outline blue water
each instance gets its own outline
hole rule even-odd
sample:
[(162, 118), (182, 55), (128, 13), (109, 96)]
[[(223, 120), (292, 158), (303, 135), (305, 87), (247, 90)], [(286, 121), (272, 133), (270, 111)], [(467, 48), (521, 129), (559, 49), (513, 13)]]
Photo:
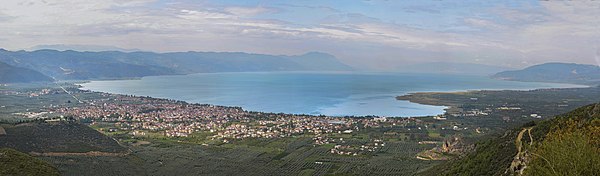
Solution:
[(167, 76), (157, 76), (147, 77), (137, 80), (127, 80), (93, 81), (82, 84), (82, 89), (112, 93), (174, 99), (195, 103), (210, 104), (230, 106), (240, 106), (247, 110), (267, 112), (278, 112), (300, 114), (320, 114), (337, 116), (346, 115), (355, 115), (400, 116), (404, 117), (442, 114), (445, 107), (423, 105), (396, 100), (395, 96), (401, 95), (413, 92), (438, 91), (454, 91), (492, 89), (503, 89), (520, 90), (546, 88), (576, 87), (576, 85), (545, 83), (520, 82), (496, 80), (485, 77), (428, 74), (384, 73), (349, 73), (297, 72), (260, 72), (258, 73), (215, 73)]

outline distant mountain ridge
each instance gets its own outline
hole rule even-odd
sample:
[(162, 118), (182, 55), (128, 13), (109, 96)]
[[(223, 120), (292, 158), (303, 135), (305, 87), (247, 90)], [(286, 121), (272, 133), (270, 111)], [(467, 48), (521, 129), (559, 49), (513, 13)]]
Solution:
[(492, 76), (494, 78), (508, 80), (520, 81), (543, 82), (570, 83), (592, 85), (596, 85), (600, 84), (600, 66), (591, 65), (568, 63), (544, 63), (546, 64), (535, 65), (521, 70), (509, 71), (500, 72)]
[(137, 49), (129, 49), (121, 48), (113, 46), (99, 45), (78, 45), (56, 44), (52, 44), (50, 45), (37, 45), (28, 49), (33, 51), (38, 50), (43, 50), (45, 49), (63, 51), (71, 50), (76, 51), (88, 51), (92, 52), (109, 51), (133, 52), (138, 52), (143, 50)]
[(482, 64), (466, 63), (439, 62), (432, 62), (428, 63), (424, 63), (404, 66), (405, 67), (401, 67), (399, 71), (403, 72), (418, 73), (426, 73), (449, 74), (472, 75), (488, 76), (503, 71), (511, 69), (506, 67), (487, 65)]
[(61, 80), (111, 79), (116, 79), (163, 75), (220, 72), (245, 72), (268, 71), (348, 71), (354, 69), (339, 61), (332, 55), (316, 52), (311, 52), (303, 55), (289, 56), (282, 56), (236, 52), (174, 52), (170, 53), (136, 52), (105, 51), (99, 52), (82, 52), (69, 50), (65, 51), (50, 50), (46, 49), (33, 51), (9, 51), (0, 49), (0, 61), (10, 65), (32, 69)]
[(30, 69), (12, 66), (2, 62), (0, 62), (0, 83), (16, 83), (39, 82), (46, 82), (53, 81), (53, 79), (39, 72)]

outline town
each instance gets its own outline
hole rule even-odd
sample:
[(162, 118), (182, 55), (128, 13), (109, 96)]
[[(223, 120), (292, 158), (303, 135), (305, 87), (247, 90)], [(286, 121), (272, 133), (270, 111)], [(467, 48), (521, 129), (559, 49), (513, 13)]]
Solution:
[[(370, 156), (388, 150), (398, 150), (406, 147), (413, 153), (423, 152), (423, 155), (413, 155), (409, 157), (428, 160), (445, 159), (429, 153), (427, 149), (444, 151), (437, 149), (448, 140), (460, 135), (466, 140), (498, 131), (512, 124), (520, 124), (528, 121), (541, 119), (569, 108), (564, 101), (553, 107), (556, 112), (537, 109), (528, 104), (497, 99), (495, 94), (506, 94), (511, 92), (474, 92), (467, 94), (447, 94), (456, 98), (445, 100), (449, 107), (444, 114), (426, 117), (379, 117), (375, 116), (355, 117), (340, 117), (258, 112), (247, 111), (239, 107), (232, 107), (203, 104), (196, 104), (173, 100), (148, 97), (105, 93), (82, 90), (75, 85), (62, 85), (64, 86), (29, 89), (5, 89), (0, 92), (4, 97), (11, 98), (24, 105), (4, 107), (9, 116), (22, 117), (17, 121), (42, 120), (47, 122), (64, 121), (77, 121), (127, 144), (138, 145), (138, 141), (156, 143), (167, 141), (180, 143), (184, 142), (206, 146), (220, 146), (224, 144), (237, 145), (246, 141), (268, 140), (283, 141), (298, 139), (309, 139), (311, 146), (326, 148), (330, 154), (352, 156)], [(435, 96), (440, 94), (412, 94), (405, 98), (414, 101), (427, 100), (426, 96)], [(485, 93), (489, 96), (485, 98), (472, 98), (480, 96)], [(550, 97), (555, 102), (563, 97)], [(531, 91), (531, 95), (545, 92)], [(461, 146), (462, 139), (455, 146)], [(576, 104), (585, 104), (585, 100)], [(542, 114), (536, 112), (552, 112)]]
[(411, 122), (421, 121), (413, 118), (387, 118), (383, 117), (369, 118), (345, 117), (336, 117), (253, 112), (245, 111), (239, 107), (230, 107), (201, 104), (191, 104), (179, 101), (142, 97), (109, 94), (101, 93), (104, 98), (90, 100), (83, 106), (49, 108), (48, 111), (81, 121), (93, 125), (103, 123), (114, 124), (110, 127), (99, 129), (108, 132), (125, 131), (136, 137), (142, 137), (152, 133), (172, 137), (187, 137), (199, 132), (213, 134), (208, 139), (227, 143), (232, 140), (250, 138), (279, 138), (302, 135), (315, 135), (314, 144), (325, 143), (318, 136), (323, 134), (338, 133), (350, 134), (365, 128), (377, 128), (384, 124), (391, 126), (405, 126)]

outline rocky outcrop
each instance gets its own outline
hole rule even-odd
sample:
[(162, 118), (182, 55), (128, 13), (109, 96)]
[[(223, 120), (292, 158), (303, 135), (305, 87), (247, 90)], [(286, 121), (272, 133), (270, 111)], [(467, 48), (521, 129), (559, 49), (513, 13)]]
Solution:
[[(531, 135), (531, 131), (532, 127), (528, 127), (530, 128), (525, 128), (520, 131), (516, 139), (515, 140), (515, 144), (517, 148), (517, 153), (514, 157), (512, 161), (510, 166), (505, 173), (507, 174), (514, 175), (522, 175), (524, 171), (527, 167), (527, 163), (529, 162), (530, 158), (530, 154), (528, 150), (527, 149), (527, 145), (532, 145), (533, 141), (533, 139)], [(526, 132), (529, 137), (529, 144), (525, 143), (525, 145), (522, 140)]]
[(446, 139), (441, 147), (441, 152), (447, 153), (451, 153), (456, 154), (461, 153), (464, 149), (462, 146), (462, 138), (458, 137), (451, 137), (453, 138)]
[(456, 156), (459, 156), (465, 153), (466, 153), (472, 149), (472, 146), (465, 144), (461, 136), (454, 136), (444, 140), (441, 145), (429, 150), (424, 151), (419, 153), (417, 156), (418, 159), (427, 160), (447, 160), (452, 158)]

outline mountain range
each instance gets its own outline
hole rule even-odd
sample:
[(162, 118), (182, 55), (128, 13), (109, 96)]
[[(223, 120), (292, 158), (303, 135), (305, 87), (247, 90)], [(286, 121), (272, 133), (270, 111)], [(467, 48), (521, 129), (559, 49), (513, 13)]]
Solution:
[(544, 64), (536, 65), (520, 70), (508, 71), (500, 72), (492, 76), (494, 78), (508, 80), (520, 81), (541, 82), (572, 83), (577, 84), (594, 85), (598, 85), (600, 82), (600, 67), (595, 65), (590, 65), (570, 63), (546, 63)]
[(33, 51), (37, 50), (41, 50), (45, 49), (63, 51), (71, 50), (76, 51), (87, 51), (92, 52), (111, 51), (132, 52), (134, 52), (143, 51), (139, 49), (127, 49), (114, 46), (104, 45), (79, 45), (59, 44), (51, 44), (47, 45), (37, 45), (27, 49)]
[(43, 74), (31, 69), (24, 68), (12, 66), (2, 62), (0, 62), (0, 83), (13, 83), (36, 82), (43, 82), (52, 81), (52, 78), (49, 77)]
[(317, 52), (312, 52), (301, 55), (288, 56), (282, 55), (275, 55), (253, 54), (238, 52), (174, 52), (170, 53), (136, 52), (107, 51), (97, 52), (84, 52), (68, 50), (64, 51), (50, 50), (46, 49), (33, 51), (9, 51), (0, 49), (0, 62), (4, 62), (10, 65), (35, 70), (60, 80), (114, 79), (131, 78), (147, 76), (185, 74), (219, 72), (247, 72), (270, 71), (349, 71), (354, 69), (339, 61), (333, 55)]
[(430, 62), (426, 63), (423, 63), (404, 66), (399, 68), (400, 72), (419, 73), (424, 73), (447, 74), (472, 75), (489, 76), (502, 71), (510, 70), (510, 68), (506, 67), (487, 65), (481, 64), (467, 63), (445, 62)]
[[(63, 51), (47, 49), (32, 51), (8, 51), (0, 48), (0, 62), (7, 63), (1, 65), (0, 82), (26, 82), (49, 81), (53, 78), (60, 80), (122, 79), (127, 78), (136, 78), (148, 76), (222, 72), (257, 72), (280, 71), (351, 71), (353, 68), (341, 62), (334, 56), (326, 53), (312, 52), (300, 55), (277, 55), (255, 54), (239, 52), (182, 52), (160, 53), (138, 51), (134, 52), (112, 51), (79, 51), (67, 50)], [(547, 63), (533, 66), (520, 70), (504, 71), (510, 69), (505, 67), (467, 63), (434, 62), (410, 65), (398, 69), (402, 72), (421, 73), (454, 74), (491, 76), (492, 78), (517, 81), (569, 83), (577, 84), (594, 85), (600, 84), (600, 67), (593, 65), (589, 65), (569, 63)]]

